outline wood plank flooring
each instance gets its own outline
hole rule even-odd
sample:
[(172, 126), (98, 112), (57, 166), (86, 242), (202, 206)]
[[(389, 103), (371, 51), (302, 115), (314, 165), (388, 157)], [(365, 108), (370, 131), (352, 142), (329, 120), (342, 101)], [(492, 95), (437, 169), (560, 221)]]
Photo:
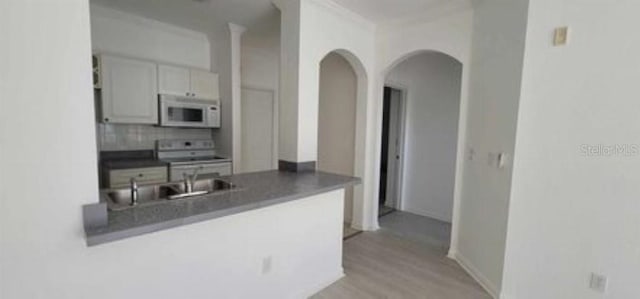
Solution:
[(394, 298), (465, 299), (478, 299), (491, 298), (456, 262), (446, 257), (441, 247), (402, 236), (389, 230), (382, 229), (376, 232), (364, 232), (349, 239), (344, 242), (343, 264), (346, 276), (310, 298), (319, 299), (328, 298), (332, 299), (353, 298)]

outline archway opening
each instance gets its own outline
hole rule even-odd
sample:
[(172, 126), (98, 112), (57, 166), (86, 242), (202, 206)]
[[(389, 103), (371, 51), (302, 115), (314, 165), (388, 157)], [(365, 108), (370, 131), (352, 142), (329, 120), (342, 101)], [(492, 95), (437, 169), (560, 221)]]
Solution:
[[(405, 56), (392, 65), (384, 74), (385, 89), (382, 100), (382, 116), (380, 153), (378, 199), (379, 223), (381, 227), (436, 245), (445, 255), (451, 240), (451, 226), (454, 210), (454, 199), (458, 152), (462, 78), (462, 65), (458, 60), (440, 52), (422, 51)], [(389, 213), (391, 209), (399, 212)]]
[[(358, 72), (349, 60), (349, 54), (338, 51), (333, 51), (325, 56), (320, 62), (319, 75), (318, 134), (318, 151), (317, 170), (352, 176), (357, 175), (356, 160), (357, 136), (358, 126), (357, 121), (359, 86), (362, 82), (362, 71)], [(352, 228), (357, 220), (354, 219), (354, 210), (359, 209), (359, 205), (354, 203), (354, 190), (350, 187), (345, 191), (344, 208), (344, 234), (346, 238), (360, 231)]]

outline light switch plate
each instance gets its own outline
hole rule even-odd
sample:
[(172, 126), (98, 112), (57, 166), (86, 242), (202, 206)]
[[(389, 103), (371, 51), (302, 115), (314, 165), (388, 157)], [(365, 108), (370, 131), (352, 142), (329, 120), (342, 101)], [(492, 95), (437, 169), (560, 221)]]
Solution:
[(555, 29), (554, 34), (554, 38), (553, 42), (554, 46), (562, 46), (567, 44), (568, 42), (568, 36), (569, 30), (567, 26), (563, 26), (565, 27), (559, 27)]
[(498, 169), (502, 169), (506, 167), (508, 157), (506, 153), (502, 152), (497, 154), (497, 167)]
[(607, 277), (604, 275), (597, 273), (591, 273), (590, 281), (589, 286), (592, 289), (598, 292), (603, 293), (606, 291), (607, 285)]

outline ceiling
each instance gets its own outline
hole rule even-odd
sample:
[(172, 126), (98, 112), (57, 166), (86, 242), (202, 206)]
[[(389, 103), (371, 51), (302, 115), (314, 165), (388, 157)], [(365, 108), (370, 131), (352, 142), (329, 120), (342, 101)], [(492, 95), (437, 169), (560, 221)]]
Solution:
[(257, 30), (267, 30), (279, 25), (279, 10), (273, 5), (271, 0), (91, 0), (91, 3), (149, 18), (197, 31), (208, 33), (215, 33), (226, 28), (226, 24), (230, 22)]
[(471, 0), (331, 0), (338, 4), (356, 13), (377, 24), (384, 24), (401, 22), (420, 18), (423, 19), (437, 16), (455, 10), (465, 9), (471, 7)]
[[(119, 10), (198, 31), (208, 33), (216, 33), (225, 30), (227, 23), (231, 22), (247, 27), (252, 33), (271, 32), (278, 31), (280, 15), (279, 10), (272, 4), (272, 0), (91, 0), (91, 3)], [(472, 7), (469, 3), (473, 0), (320, 0), (324, 1), (332, 1), (378, 24), (394, 23), (436, 17), (453, 10)]]

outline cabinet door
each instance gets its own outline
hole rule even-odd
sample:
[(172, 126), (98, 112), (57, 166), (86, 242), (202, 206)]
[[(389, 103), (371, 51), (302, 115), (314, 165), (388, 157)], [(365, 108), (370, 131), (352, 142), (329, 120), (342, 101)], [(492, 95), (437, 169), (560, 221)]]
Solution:
[(167, 167), (148, 167), (150, 168), (127, 169), (112, 170), (108, 172), (108, 188), (124, 188), (130, 186), (130, 179), (135, 178), (137, 183), (141, 185), (148, 184), (159, 184), (167, 182)]
[(160, 94), (168, 94), (182, 96), (191, 96), (190, 83), (190, 70), (186, 68), (164, 65), (158, 65), (158, 86)]
[(102, 121), (112, 123), (130, 123), (153, 124), (158, 122), (157, 77), (156, 64), (149, 62), (132, 59), (109, 56), (102, 56), (102, 88), (101, 92), (102, 106)]
[(197, 98), (206, 99), (219, 99), (219, 91), (218, 74), (202, 70), (198, 70), (192, 69), (190, 73), (191, 75), (191, 83), (190, 87), (192, 95)]

